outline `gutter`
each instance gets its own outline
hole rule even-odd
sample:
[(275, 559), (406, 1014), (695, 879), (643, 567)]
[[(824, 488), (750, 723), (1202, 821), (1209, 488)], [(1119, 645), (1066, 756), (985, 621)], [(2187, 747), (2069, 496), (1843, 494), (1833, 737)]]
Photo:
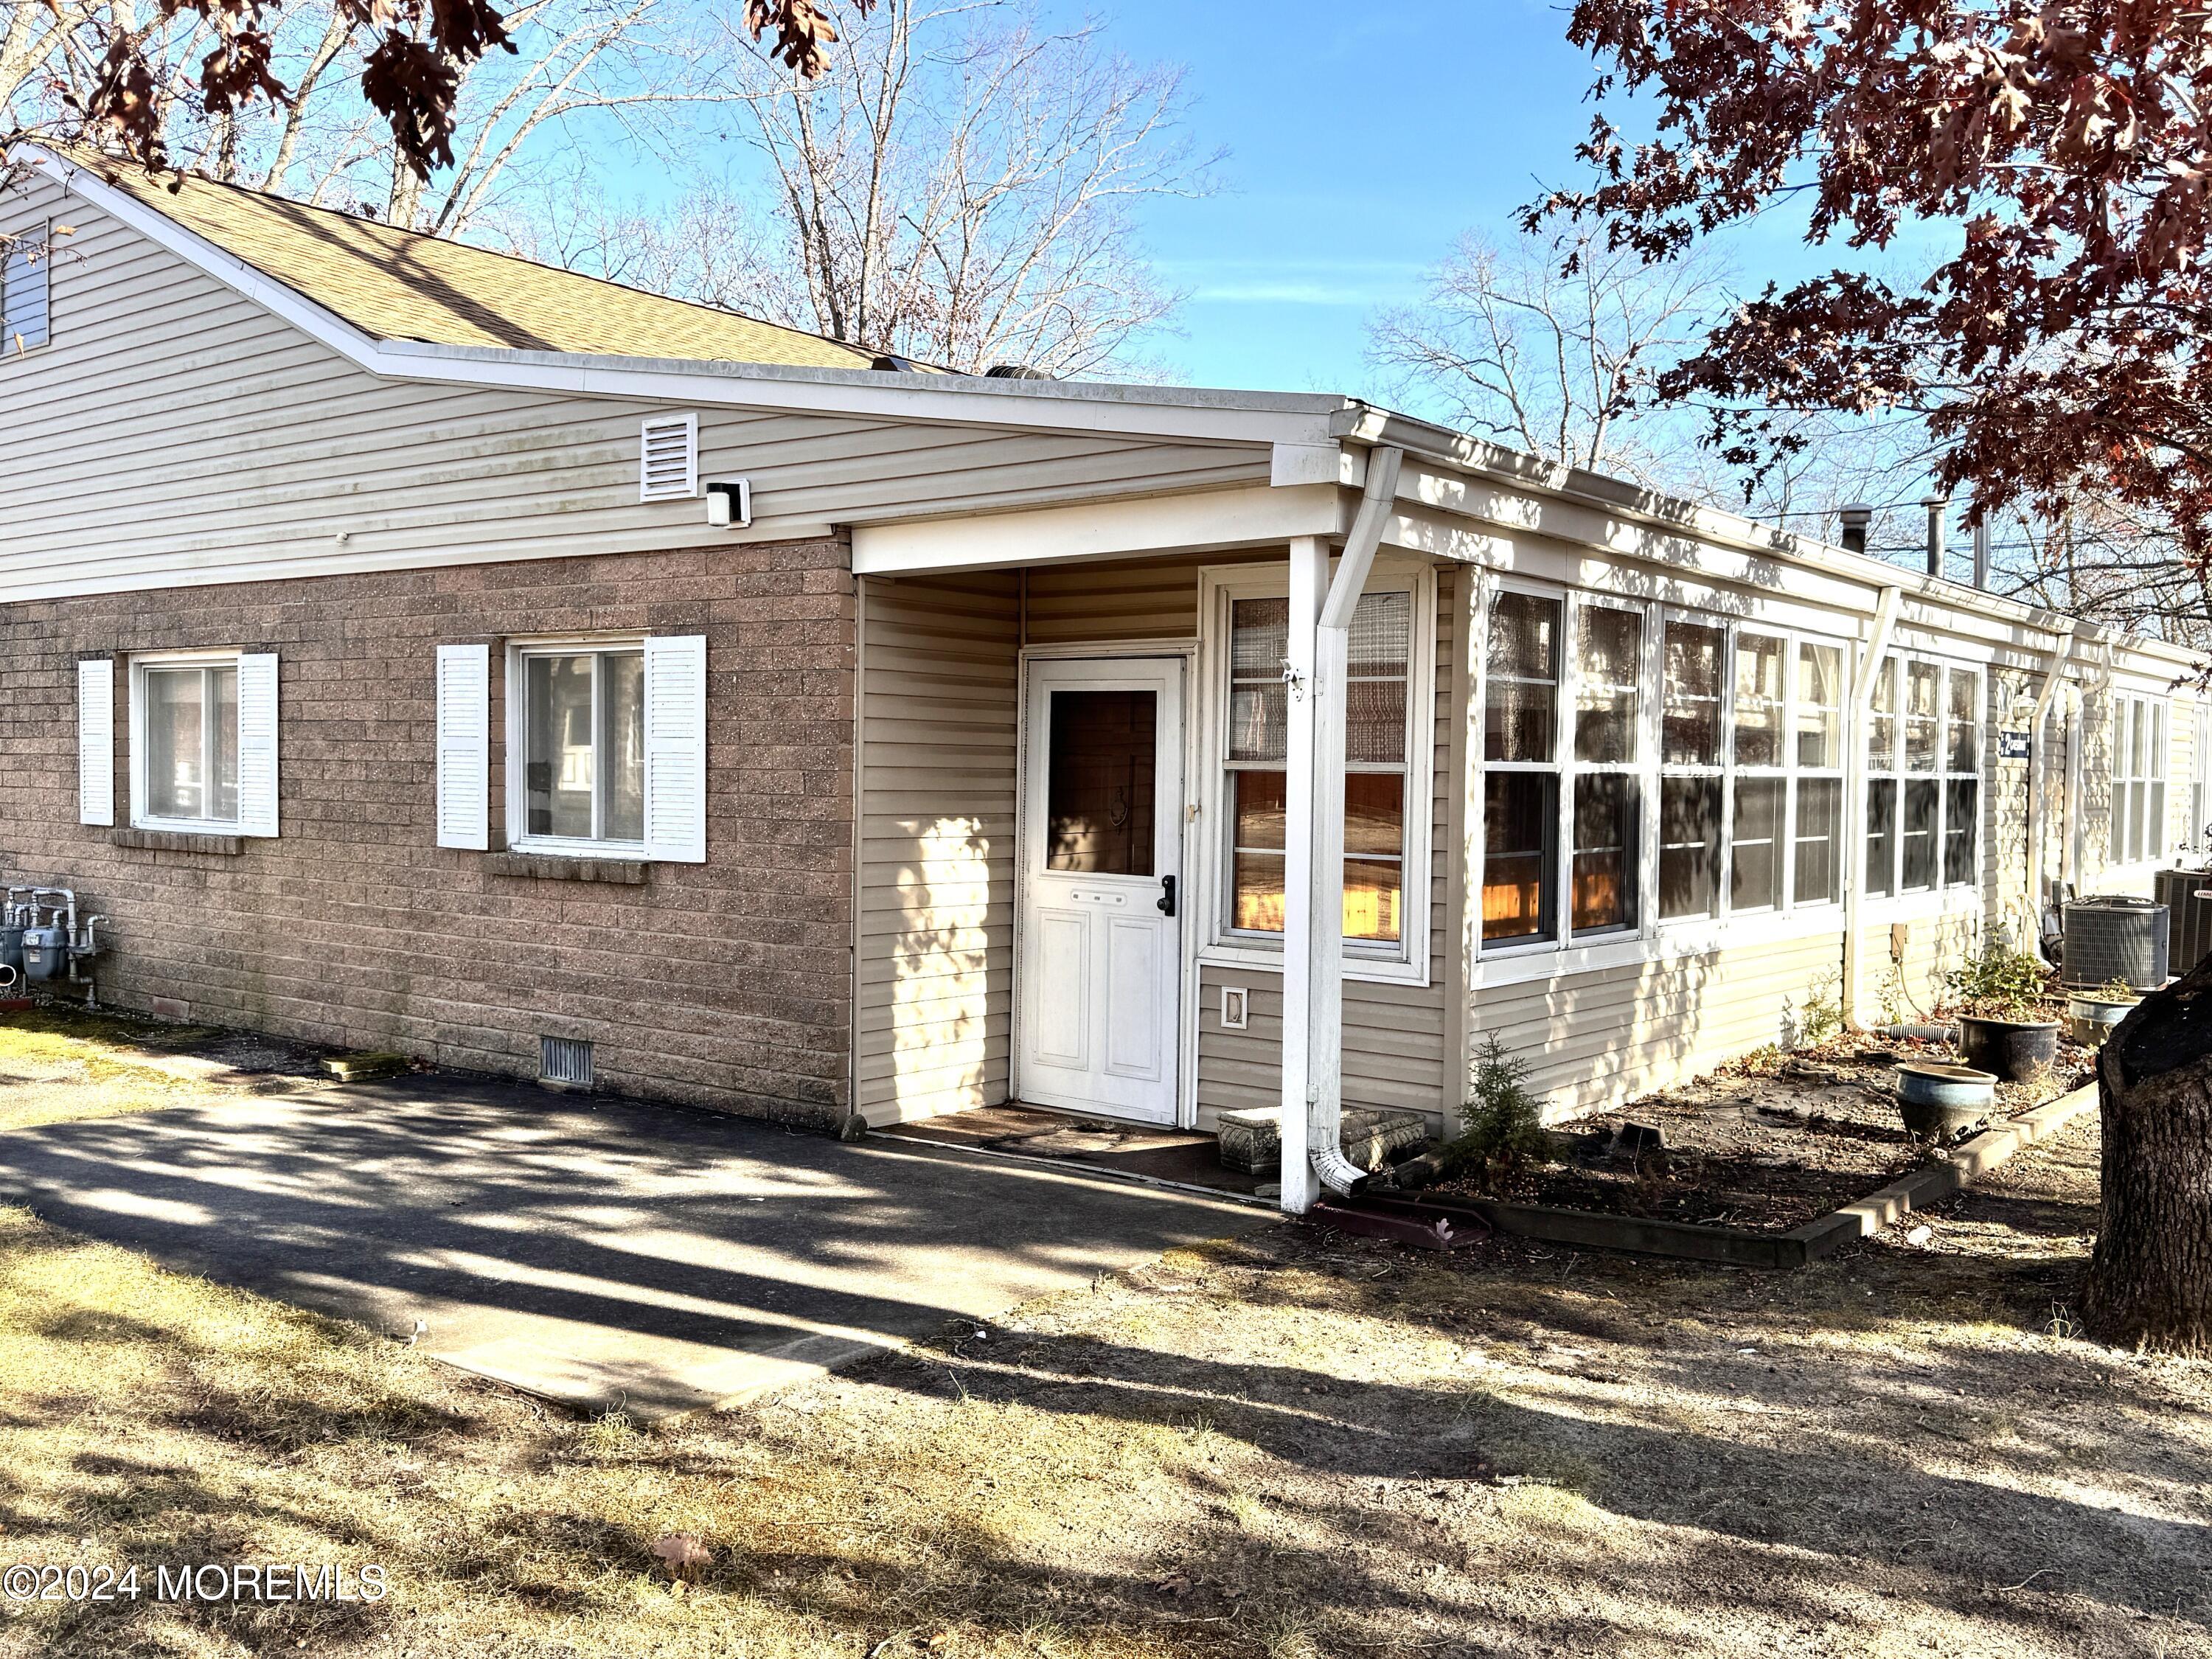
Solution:
[[(1615, 478), (1567, 467), (1431, 422), (1363, 403), (1352, 403), (1333, 424), (1338, 441), (1394, 445), (1415, 460), (1610, 514), (1628, 523), (1883, 589), (1893, 586), (1953, 611), (1993, 617), (2051, 634), (2074, 632), (2084, 641), (2106, 644), (2193, 667), (2203, 666), (2203, 654), (2164, 641), (2080, 623), (2061, 613), (2004, 599), (1966, 585), (1913, 573), (1883, 560), (1820, 542), (1801, 542), (1722, 509), (1663, 495)], [(1454, 506), (1424, 501), (1429, 510), (1526, 534), (1533, 526), (1485, 518)]]
[[(1875, 677), (1884, 659), (1900, 606), (1901, 587), (1892, 584), (1881, 589), (1870, 636), (1855, 676), (1844, 740), (1847, 743), (1843, 823), (1863, 823), (1868, 779), (1866, 726)], [(1839, 998), (1840, 1014), (1846, 1030), (1863, 1030), (1858, 1012), (1861, 945), (1861, 921), (1865, 884), (1867, 841), (1863, 832), (1851, 837), (1851, 848), (1845, 873), (1844, 957)]]

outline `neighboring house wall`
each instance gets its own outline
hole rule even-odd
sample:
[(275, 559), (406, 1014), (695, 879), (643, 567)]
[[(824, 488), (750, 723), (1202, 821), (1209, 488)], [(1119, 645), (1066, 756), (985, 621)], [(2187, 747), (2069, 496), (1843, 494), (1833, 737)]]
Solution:
[[(701, 540), (706, 509), (699, 500), (640, 501), (640, 419), (665, 407), (595, 398), (392, 381), (375, 378), (85, 203), (40, 181), (0, 201), (0, 232), (51, 221), (70, 227), (51, 268), (52, 344), (0, 364), (0, 599), (183, 583), (687, 547)], [(699, 410), (701, 477), (748, 476), (755, 487), (755, 539), (809, 535), (892, 514), (949, 514), (1095, 495), (1267, 481), (1266, 448), (761, 411)]]
[[(827, 540), (174, 590), (167, 593), (42, 601), (0, 608), (0, 658), (9, 687), (0, 724), (12, 778), (0, 849), (8, 879), (73, 887), (81, 909), (110, 916), (98, 975), (104, 1001), (348, 1047), (382, 1047), (458, 1067), (535, 1076), (539, 1035), (591, 1039), (603, 1085), (827, 1126), (847, 1101), (851, 966), (851, 585), (844, 544)], [(502, 638), (617, 630), (707, 637), (708, 862), (648, 865), (641, 886), (502, 873), (500, 854), (434, 846), (434, 661), (441, 643), (492, 642), (492, 848), (505, 829)], [(235, 645), (278, 656), (280, 835), (215, 852), (77, 823), (77, 662), (89, 656), (115, 660), (117, 824), (130, 823), (127, 653)]]

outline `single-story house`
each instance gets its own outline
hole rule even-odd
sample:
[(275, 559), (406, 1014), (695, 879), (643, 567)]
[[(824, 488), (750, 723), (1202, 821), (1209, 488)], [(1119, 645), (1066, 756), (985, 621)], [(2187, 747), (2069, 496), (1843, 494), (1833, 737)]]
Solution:
[(1352, 398), (963, 375), (204, 179), (157, 180), (29, 149), (30, 180), (0, 200), (0, 232), (22, 239), (0, 289), (0, 872), (9, 884), (66, 886), (103, 916), (97, 994), (121, 1006), (835, 1127), (856, 1113), (875, 1126), (1006, 1102), (1206, 1130), (1229, 1109), (1282, 1108), (1288, 1206), (1327, 1179), (1343, 1103), (1449, 1117), (1481, 1039), (1499, 1037), (1561, 1115), (1601, 1106), (1790, 1035), (1824, 1001), (1866, 1024), (1930, 1010), (1947, 966), (1992, 927), (2027, 940), (2051, 891), (2133, 890), (2205, 823), (2212, 750), (2190, 654), (1520, 454)]

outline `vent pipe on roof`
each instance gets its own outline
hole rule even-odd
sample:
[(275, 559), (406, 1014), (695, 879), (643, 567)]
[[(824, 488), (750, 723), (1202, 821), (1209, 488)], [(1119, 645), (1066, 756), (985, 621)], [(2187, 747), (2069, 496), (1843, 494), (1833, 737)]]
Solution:
[(1867, 551), (1869, 534), (1874, 508), (1864, 504), (1854, 503), (1839, 508), (1841, 526), (1840, 543), (1844, 550), (1863, 555)]
[(1001, 363), (991, 367), (985, 371), (985, 378), (1050, 380), (1057, 377), (1042, 370), (1022, 364)]
[(1949, 502), (1947, 497), (1932, 493), (1921, 502), (1928, 514), (1927, 552), (1927, 574), (1940, 579), (1944, 575), (1946, 555), (1946, 521)]
[(1986, 591), (1990, 586), (1991, 569), (1991, 547), (1989, 525), (1984, 518), (1972, 526), (1972, 586), (1978, 590)]

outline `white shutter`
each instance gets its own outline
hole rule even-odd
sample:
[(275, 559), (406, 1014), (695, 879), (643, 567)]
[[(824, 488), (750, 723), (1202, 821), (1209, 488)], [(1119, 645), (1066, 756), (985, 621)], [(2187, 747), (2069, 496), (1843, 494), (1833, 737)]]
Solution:
[(489, 647), (478, 644), (439, 645), (436, 658), (436, 845), (483, 850), (489, 847)]
[(273, 653), (241, 653), (237, 661), (238, 727), (238, 830), (243, 836), (274, 837), (278, 834), (278, 658)]
[(651, 860), (702, 864), (706, 860), (707, 738), (706, 728), (707, 642), (703, 636), (648, 637), (644, 648), (645, 707), (644, 813), (647, 854)]
[(696, 416), (690, 414), (648, 418), (642, 422), (641, 499), (647, 501), (691, 498), (697, 495)]
[(103, 659), (78, 662), (78, 755), (81, 823), (97, 825), (114, 824), (113, 751), (113, 661)]

